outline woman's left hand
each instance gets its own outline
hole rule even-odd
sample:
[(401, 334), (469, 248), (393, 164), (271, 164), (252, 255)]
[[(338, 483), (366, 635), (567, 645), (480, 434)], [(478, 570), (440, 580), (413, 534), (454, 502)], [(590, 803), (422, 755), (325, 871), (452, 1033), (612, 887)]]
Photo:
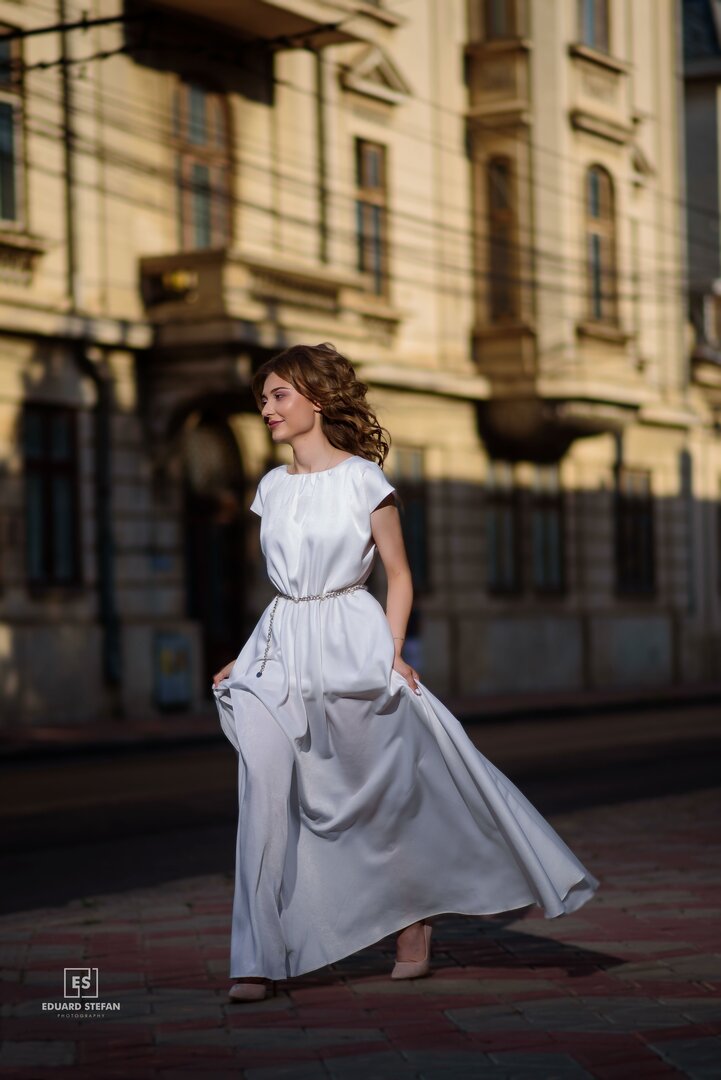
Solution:
[(393, 665), (393, 670), (398, 671), (407, 682), (410, 687), (415, 693), (420, 694), (420, 690), (417, 684), (420, 677), (417, 671), (405, 662), (402, 658), (397, 656)]

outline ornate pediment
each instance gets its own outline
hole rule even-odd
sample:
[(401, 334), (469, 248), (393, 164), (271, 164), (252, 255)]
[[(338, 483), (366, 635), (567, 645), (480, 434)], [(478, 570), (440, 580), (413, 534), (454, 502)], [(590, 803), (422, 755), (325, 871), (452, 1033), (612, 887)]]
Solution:
[(340, 79), (343, 87), (356, 93), (393, 105), (401, 103), (413, 93), (410, 86), (395, 64), (378, 46), (372, 45), (361, 52), (341, 74)]

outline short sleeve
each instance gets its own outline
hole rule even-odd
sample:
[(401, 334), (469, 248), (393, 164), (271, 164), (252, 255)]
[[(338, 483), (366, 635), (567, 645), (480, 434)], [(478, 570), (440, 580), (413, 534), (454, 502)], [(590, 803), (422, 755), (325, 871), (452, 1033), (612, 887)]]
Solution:
[(252, 511), (260, 517), (262, 517), (264, 495), (265, 477), (262, 477), (258, 485), (255, 496), (250, 506), (250, 510)]
[(380, 466), (374, 462), (368, 461), (363, 471), (363, 484), (369, 513), (376, 509), (383, 500), (390, 494), (395, 493), (395, 489), (389, 482)]

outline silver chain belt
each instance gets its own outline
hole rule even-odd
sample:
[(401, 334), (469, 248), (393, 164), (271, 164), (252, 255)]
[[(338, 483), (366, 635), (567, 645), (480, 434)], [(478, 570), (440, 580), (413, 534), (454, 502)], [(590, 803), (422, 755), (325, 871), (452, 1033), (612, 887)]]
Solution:
[(255, 675), (259, 678), (262, 674), (267, 661), (271, 638), (273, 621), (278, 600), (282, 598), (290, 600), (296, 603), (303, 601), (322, 600), (354, 591), (360, 589), (367, 589), (367, 585), (363, 584), (355, 584), (350, 586), (328, 591), (324, 593), (297, 597), (279, 592), (276, 595), (270, 617), (269, 629), (267, 634), (265, 650), (260, 669)]

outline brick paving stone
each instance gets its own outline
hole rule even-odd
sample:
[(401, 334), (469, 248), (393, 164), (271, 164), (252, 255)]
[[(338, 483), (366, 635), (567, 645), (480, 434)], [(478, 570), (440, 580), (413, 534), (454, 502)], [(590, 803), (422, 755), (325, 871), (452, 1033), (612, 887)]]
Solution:
[(691, 1039), (678, 1039), (667, 1042), (662, 1041), (650, 1043), (650, 1048), (662, 1059), (681, 1070), (684, 1075), (696, 1080), (717, 1080), (721, 1075), (721, 1037), (702, 1037)]
[(0, 1047), (0, 1067), (16, 1067), (31, 1068), (37, 1066), (46, 1066), (71, 1064), (75, 1061), (76, 1049), (76, 1044), (71, 1041), (50, 1040), (40, 1041), (28, 1041), (18, 1042), (7, 1040)]
[[(104, 1051), (103, 1080), (154, 1080), (196, 1075), (203, 1080), (266, 1080), (332, 1078), (442, 1080), (512, 1080), (586, 1077), (633, 1080), (644, 1077), (721, 1076), (721, 846), (717, 836), (721, 805), (719, 792), (708, 791), (583, 810), (552, 818), (553, 825), (602, 880), (600, 895), (575, 916), (547, 921), (536, 908), (483, 918), (446, 915), (436, 919), (432, 977), (412, 982), (390, 982), (394, 935), (331, 967), (279, 983), (277, 996), (254, 1004), (236, 1005), (227, 1000), (232, 874), (214, 874), (101, 896), (79, 898), (63, 906), (0, 917), (1, 1003), (6, 1040), (4, 1054), (37, 1055), (26, 1071), (29, 1080), (98, 1080), (97, 1067)], [(97, 1021), (73, 1022), (39, 1011), (42, 1000), (62, 1000), (63, 966), (98, 966), (101, 998), (120, 1002), (121, 1010)]]
[(244, 1080), (328, 1080), (329, 1074), (323, 1064), (305, 1063), (243, 1069)]
[(401, 1054), (385, 1051), (374, 1054), (362, 1054), (351, 1057), (324, 1057), (323, 1062), (329, 1076), (334, 1080), (417, 1080), (418, 1074), (416, 1067), (405, 1060)]
[(336, 1046), (348, 1043), (386, 1042), (382, 1031), (367, 1028), (356, 1027), (347, 1029), (318, 1027), (311, 1031), (300, 1028), (285, 1028), (278, 1026), (269, 1026), (264, 1029), (232, 1028), (165, 1032), (157, 1036), (157, 1042), (178, 1045), (232, 1045), (244, 1048), (276, 1050), (282, 1047), (315, 1047)]

